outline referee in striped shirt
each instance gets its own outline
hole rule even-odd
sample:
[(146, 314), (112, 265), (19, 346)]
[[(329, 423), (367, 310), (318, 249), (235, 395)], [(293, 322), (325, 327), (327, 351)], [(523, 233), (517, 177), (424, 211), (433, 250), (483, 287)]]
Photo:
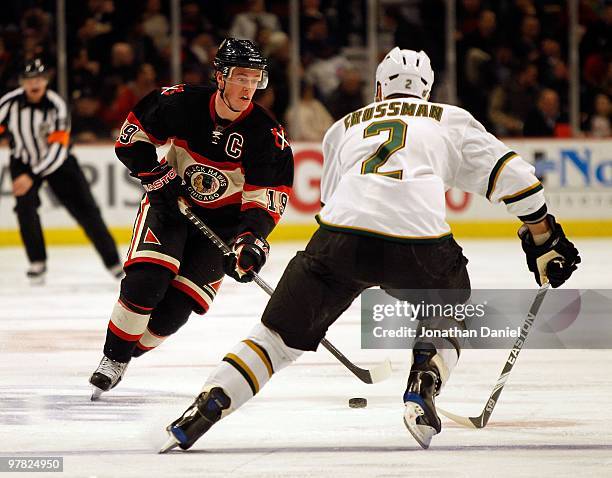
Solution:
[(46, 270), (46, 252), (40, 220), (37, 210), (40, 205), (39, 190), (45, 180), (53, 193), (84, 230), (94, 245), (105, 265), (115, 277), (122, 276), (122, 268), (115, 243), (106, 226), (81, 169), (76, 160), (70, 153), (69, 118), (66, 104), (56, 92), (47, 89), (48, 80), (45, 65), (37, 58), (26, 65), (20, 79), (21, 87), (9, 92), (0, 99), (0, 126), (8, 132), (10, 139), (10, 168), (13, 193), (16, 199), (15, 211), (18, 219), (21, 235), (30, 264), (27, 275), (34, 283), (43, 283)]

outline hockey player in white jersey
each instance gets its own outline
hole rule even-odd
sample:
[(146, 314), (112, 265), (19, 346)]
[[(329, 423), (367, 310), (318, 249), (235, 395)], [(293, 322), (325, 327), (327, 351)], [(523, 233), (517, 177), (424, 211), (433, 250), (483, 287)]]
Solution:
[[(469, 294), (470, 285), (462, 249), (455, 242), (445, 216), (445, 191), (452, 187), (484, 196), (493, 203), (505, 203), (509, 212), (524, 222), (518, 232), (528, 265), (539, 285), (547, 281), (555, 288), (566, 282), (580, 261), (579, 253), (547, 210), (541, 182), (534, 176), (534, 168), (492, 135), (466, 111), (458, 107), (428, 102), (434, 76), (426, 53), (395, 48), (381, 61), (376, 74), (376, 101), (334, 123), (323, 140), (324, 166), (321, 188), (322, 209), (318, 217), (319, 227), (307, 246), (290, 261), (261, 318), (247, 339), (235, 346), (211, 374), (193, 405), (167, 428), (171, 438), (161, 451), (177, 446), (186, 450), (219, 419), (240, 407), (260, 390), (273, 374), (296, 360), (305, 351), (314, 351), (331, 325), (364, 289), (379, 286), (393, 295), (400, 289), (449, 289)], [(462, 344), (456, 339), (420, 339), (413, 347), (413, 363), (403, 396), (405, 425), (423, 449), (429, 447), (432, 437), (442, 430), (434, 402), (457, 362)], [(438, 318), (421, 327), (447, 329), (461, 324), (451, 318)]]

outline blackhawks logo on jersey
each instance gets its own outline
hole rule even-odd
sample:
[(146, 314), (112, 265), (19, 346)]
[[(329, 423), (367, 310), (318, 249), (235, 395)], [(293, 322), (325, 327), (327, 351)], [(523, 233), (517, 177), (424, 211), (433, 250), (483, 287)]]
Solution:
[(195, 200), (202, 203), (214, 201), (220, 198), (227, 191), (229, 183), (228, 179), (222, 172), (215, 168), (209, 166), (198, 164), (194, 164), (187, 167), (184, 174), (184, 178), (187, 183), (187, 187), (190, 194)]
[(279, 149), (284, 150), (284, 148), (290, 146), (286, 133), (283, 127), (279, 125), (280, 127), (271, 129), (272, 135), (274, 136), (275, 144)]

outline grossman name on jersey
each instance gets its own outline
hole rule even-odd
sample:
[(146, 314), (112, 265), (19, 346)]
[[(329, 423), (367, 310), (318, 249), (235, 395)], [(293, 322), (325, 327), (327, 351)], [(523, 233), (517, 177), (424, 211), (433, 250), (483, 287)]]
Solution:
[(425, 117), (432, 118), (439, 122), (441, 119), (444, 107), (431, 104), (423, 103), (410, 103), (397, 101), (393, 101), (389, 103), (381, 103), (375, 106), (369, 106), (354, 112), (346, 116), (343, 121), (346, 129), (368, 120), (386, 117), (398, 116)]

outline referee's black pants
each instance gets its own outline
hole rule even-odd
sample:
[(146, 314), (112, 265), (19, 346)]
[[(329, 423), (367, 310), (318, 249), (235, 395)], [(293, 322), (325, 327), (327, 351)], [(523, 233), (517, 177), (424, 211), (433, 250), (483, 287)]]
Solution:
[(42, 180), (36, 179), (33, 185), (25, 195), (16, 197), (15, 211), (17, 215), (22, 239), (30, 262), (45, 261), (47, 257), (42, 228), (37, 210), (40, 205), (39, 190), (45, 179), (57, 198), (82, 228), (98, 252), (107, 268), (120, 263), (116, 245), (103, 220), (99, 209), (92, 195), (86, 179), (75, 158), (70, 154), (63, 165)]

